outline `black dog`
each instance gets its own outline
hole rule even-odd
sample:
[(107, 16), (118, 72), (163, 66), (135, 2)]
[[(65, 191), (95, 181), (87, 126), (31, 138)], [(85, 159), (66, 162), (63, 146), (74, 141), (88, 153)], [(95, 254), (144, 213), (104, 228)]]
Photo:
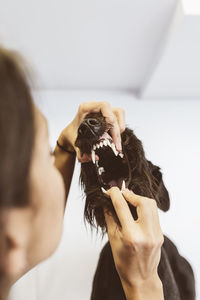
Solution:
[[(112, 214), (119, 225), (120, 223), (111, 201), (105, 195), (101, 188), (108, 189), (113, 186), (118, 186), (120, 190), (124, 179), (126, 187), (138, 194), (147, 197), (155, 199), (159, 208), (164, 211), (168, 211), (170, 204), (169, 195), (162, 179), (162, 174), (159, 167), (154, 165), (146, 159), (142, 144), (131, 129), (127, 128), (121, 135), (122, 141), (122, 153), (118, 153), (115, 147), (110, 133), (111, 125), (106, 122), (104, 117), (99, 113), (93, 113), (88, 115), (79, 127), (76, 145), (82, 153), (92, 154), (92, 162), (81, 164), (81, 173), (80, 178), (82, 186), (86, 195), (86, 201), (84, 214), (87, 221), (93, 226), (101, 228), (104, 235), (106, 232), (106, 224), (104, 214), (104, 207)], [(166, 236), (161, 251), (161, 257), (158, 269), (158, 273), (163, 285), (165, 300), (195, 300), (195, 284), (193, 271), (190, 265), (178, 252), (174, 244)], [(115, 266), (110, 245), (108, 241), (101, 252), (93, 283), (91, 300), (125, 300), (126, 298), (117, 272)], [(136, 208), (129, 204), (130, 209), (134, 218), (137, 219), (137, 215)]]

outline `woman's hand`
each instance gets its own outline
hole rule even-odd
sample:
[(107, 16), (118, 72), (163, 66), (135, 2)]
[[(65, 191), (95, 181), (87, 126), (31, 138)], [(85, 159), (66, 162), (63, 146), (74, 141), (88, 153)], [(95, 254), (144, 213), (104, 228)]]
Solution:
[[(159, 221), (156, 200), (151, 199), (134, 194), (133, 192), (126, 189), (121, 192), (116, 186), (107, 191), (107, 193), (111, 199), (116, 212), (120, 221), (121, 227), (117, 225), (112, 216), (105, 211), (105, 217), (107, 225), (108, 234), (116, 267), (127, 297), (127, 299), (163, 299), (162, 285), (158, 275), (157, 270), (160, 259), (162, 245), (164, 240)], [(126, 200), (137, 208), (138, 219), (134, 220), (127, 203)]]
[(105, 117), (107, 122), (111, 124), (114, 127), (110, 130), (114, 142), (118, 151), (122, 151), (121, 140), (121, 134), (125, 129), (125, 114), (123, 109), (117, 108), (112, 108), (109, 102), (99, 102), (93, 101), (91, 102), (86, 102), (81, 104), (75, 117), (71, 123), (63, 130), (61, 134), (60, 139), (62, 139), (63, 145), (66, 141), (66, 143), (70, 143), (72, 147), (76, 150), (78, 160), (81, 162), (87, 162), (91, 160), (91, 155), (84, 155), (81, 157), (79, 149), (74, 145), (76, 140), (77, 136), (78, 129), (81, 123), (84, 119), (87, 114), (93, 112), (101, 112), (104, 117)]

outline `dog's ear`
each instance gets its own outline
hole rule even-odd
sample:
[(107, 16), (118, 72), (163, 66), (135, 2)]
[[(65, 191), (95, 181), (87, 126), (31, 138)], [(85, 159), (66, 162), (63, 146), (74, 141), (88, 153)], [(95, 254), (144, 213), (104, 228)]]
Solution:
[(170, 200), (168, 192), (165, 186), (162, 178), (162, 174), (159, 167), (152, 164), (152, 162), (147, 160), (148, 163), (152, 174), (156, 182), (156, 194), (158, 207), (162, 210), (165, 211), (169, 210), (170, 206)]

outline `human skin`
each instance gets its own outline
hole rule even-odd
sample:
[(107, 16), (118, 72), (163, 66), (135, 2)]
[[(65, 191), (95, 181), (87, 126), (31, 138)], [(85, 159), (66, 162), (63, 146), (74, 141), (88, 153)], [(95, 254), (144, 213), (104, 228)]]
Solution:
[[(162, 284), (158, 275), (157, 270), (161, 254), (161, 247), (164, 241), (159, 221), (157, 205), (155, 200), (135, 194), (134, 192), (127, 189), (123, 189), (122, 192), (116, 186), (107, 191), (107, 195), (109, 195), (119, 219), (121, 227), (118, 226), (111, 215), (104, 211), (106, 221), (108, 230), (108, 235), (112, 250), (116, 268), (120, 277), (126, 296), (128, 300), (160, 299), (164, 299)], [(138, 220), (134, 220), (127, 203), (128, 202), (136, 207), (138, 216)]]
[[(63, 219), (66, 201), (69, 191), (75, 163), (75, 156), (64, 151), (57, 146), (54, 151), (54, 155), (50, 154), (50, 149), (48, 137), (48, 128), (44, 116), (34, 104), (35, 124), (35, 144), (30, 169), (30, 205), (24, 208), (13, 208), (5, 211), (6, 217), (6, 235), (10, 242), (9, 247), (5, 259), (6, 272), (11, 285), (25, 273), (36, 265), (50, 256), (56, 249), (59, 243), (62, 233)], [(130, 300), (149, 299), (149, 290), (153, 291), (153, 300), (162, 299), (162, 286), (157, 275), (157, 266), (155, 262), (159, 262), (159, 247), (158, 242), (145, 253), (149, 258), (147, 262), (154, 270), (153, 275), (147, 272), (144, 281), (141, 277), (140, 271), (135, 273), (136, 277), (130, 275), (135, 265), (141, 263), (143, 256), (138, 255), (137, 259), (133, 259), (132, 247), (127, 247), (126, 243), (127, 239), (126, 230), (122, 231), (120, 237), (112, 235), (112, 229), (114, 225), (113, 220), (105, 213), (108, 230), (108, 234), (111, 244), (116, 265), (119, 274), (127, 297)], [(125, 120), (124, 111), (117, 108), (112, 108), (108, 102), (92, 102), (82, 103), (79, 108), (77, 114), (72, 122), (63, 129), (58, 139), (61, 144), (75, 149), (79, 161), (84, 163), (92, 159), (88, 156), (81, 157), (79, 151), (74, 145), (77, 134), (77, 129), (87, 113), (101, 111), (109, 123), (113, 124), (112, 136), (118, 150), (121, 150), (121, 139), (120, 134), (125, 128)], [(119, 218), (123, 218), (121, 214), (123, 211), (124, 228), (129, 227), (126, 221), (130, 220), (130, 212), (128, 207), (124, 206), (121, 212), (117, 203), (120, 201), (127, 204), (124, 197), (129, 201), (133, 201), (132, 195), (128, 194), (119, 199), (119, 191), (108, 190)], [(135, 241), (133, 238), (137, 228), (134, 225), (130, 230), (128, 235), (130, 244), (133, 246)], [(143, 250), (146, 245), (144, 239), (138, 239), (137, 244), (138, 253)], [(155, 211), (155, 207), (148, 207), (150, 215), (152, 210)], [(159, 221), (153, 225), (159, 230)], [(129, 263), (127, 264), (125, 257), (129, 257)], [(138, 231), (138, 236), (143, 232)], [(146, 238), (147, 234), (140, 237)], [(148, 217), (146, 213), (143, 218)], [(123, 260), (120, 254), (123, 253)], [(149, 218), (149, 223), (153, 220)], [(156, 234), (153, 230), (151, 234)]]
[(4, 272), (6, 280), (5, 294), (3, 299), (6, 299), (10, 286), (23, 275), (32, 268), (53, 254), (57, 247), (61, 238), (65, 203), (65, 188), (63, 179), (58, 169), (54, 166), (55, 156), (51, 155), (48, 137), (48, 129), (44, 117), (35, 105), (33, 105), (35, 121), (35, 128), (34, 147), (30, 164), (29, 183), (29, 205), (22, 207), (15, 207), (5, 208), (1, 215), (4, 219), (4, 230), (5, 238), (8, 242), (6, 251), (4, 255)]

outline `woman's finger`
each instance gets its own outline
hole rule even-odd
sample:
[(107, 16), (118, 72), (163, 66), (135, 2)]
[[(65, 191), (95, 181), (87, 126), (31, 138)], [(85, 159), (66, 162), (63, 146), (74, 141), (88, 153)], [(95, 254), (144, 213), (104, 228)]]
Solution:
[(136, 207), (138, 216), (138, 221), (140, 221), (144, 223), (148, 226), (154, 222), (154, 223), (158, 221), (159, 221), (157, 205), (155, 200), (150, 198), (145, 197), (138, 195), (127, 189), (122, 190), (122, 192), (125, 199), (131, 204)]
[(113, 140), (114, 144), (115, 144), (118, 151), (121, 151), (122, 149), (121, 142), (121, 138), (120, 129), (117, 118), (115, 114), (112, 109), (111, 105), (109, 103), (105, 102), (104, 102), (101, 108), (101, 111), (103, 115), (106, 119), (106, 121), (112, 125), (112, 127), (110, 130)]
[(114, 125), (113, 126), (110, 130), (111, 135), (114, 143), (116, 145), (116, 149), (120, 152), (122, 151), (121, 138), (121, 136), (119, 126), (117, 121), (118, 120), (114, 121)]
[(117, 119), (120, 130), (120, 133), (124, 132), (124, 131), (126, 127), (125, 115), (125, 111), (123, 109), (119, 108), (113, 108), (113, 112), (114, 112)]
[(105, 210), (107, 209), (104, 209), (104, 213), (105, 219), (107, 226), (107, 230), (109, 238), (110, 239), (115, 236), (116, 236), (116, 235), (119, 230), (118, 226), (114, 219), (112, 215)]
[(107, 191), (107, 193), (110, 197), (112, 201), (115, 211), (118, 217), (123, 230), (129, 231), (128, 230), (133, 227), (137, 225), (136, 224), (134, 219), (132, 215), (129, 207), (121, 192), (118, 187), (113, 187)]

